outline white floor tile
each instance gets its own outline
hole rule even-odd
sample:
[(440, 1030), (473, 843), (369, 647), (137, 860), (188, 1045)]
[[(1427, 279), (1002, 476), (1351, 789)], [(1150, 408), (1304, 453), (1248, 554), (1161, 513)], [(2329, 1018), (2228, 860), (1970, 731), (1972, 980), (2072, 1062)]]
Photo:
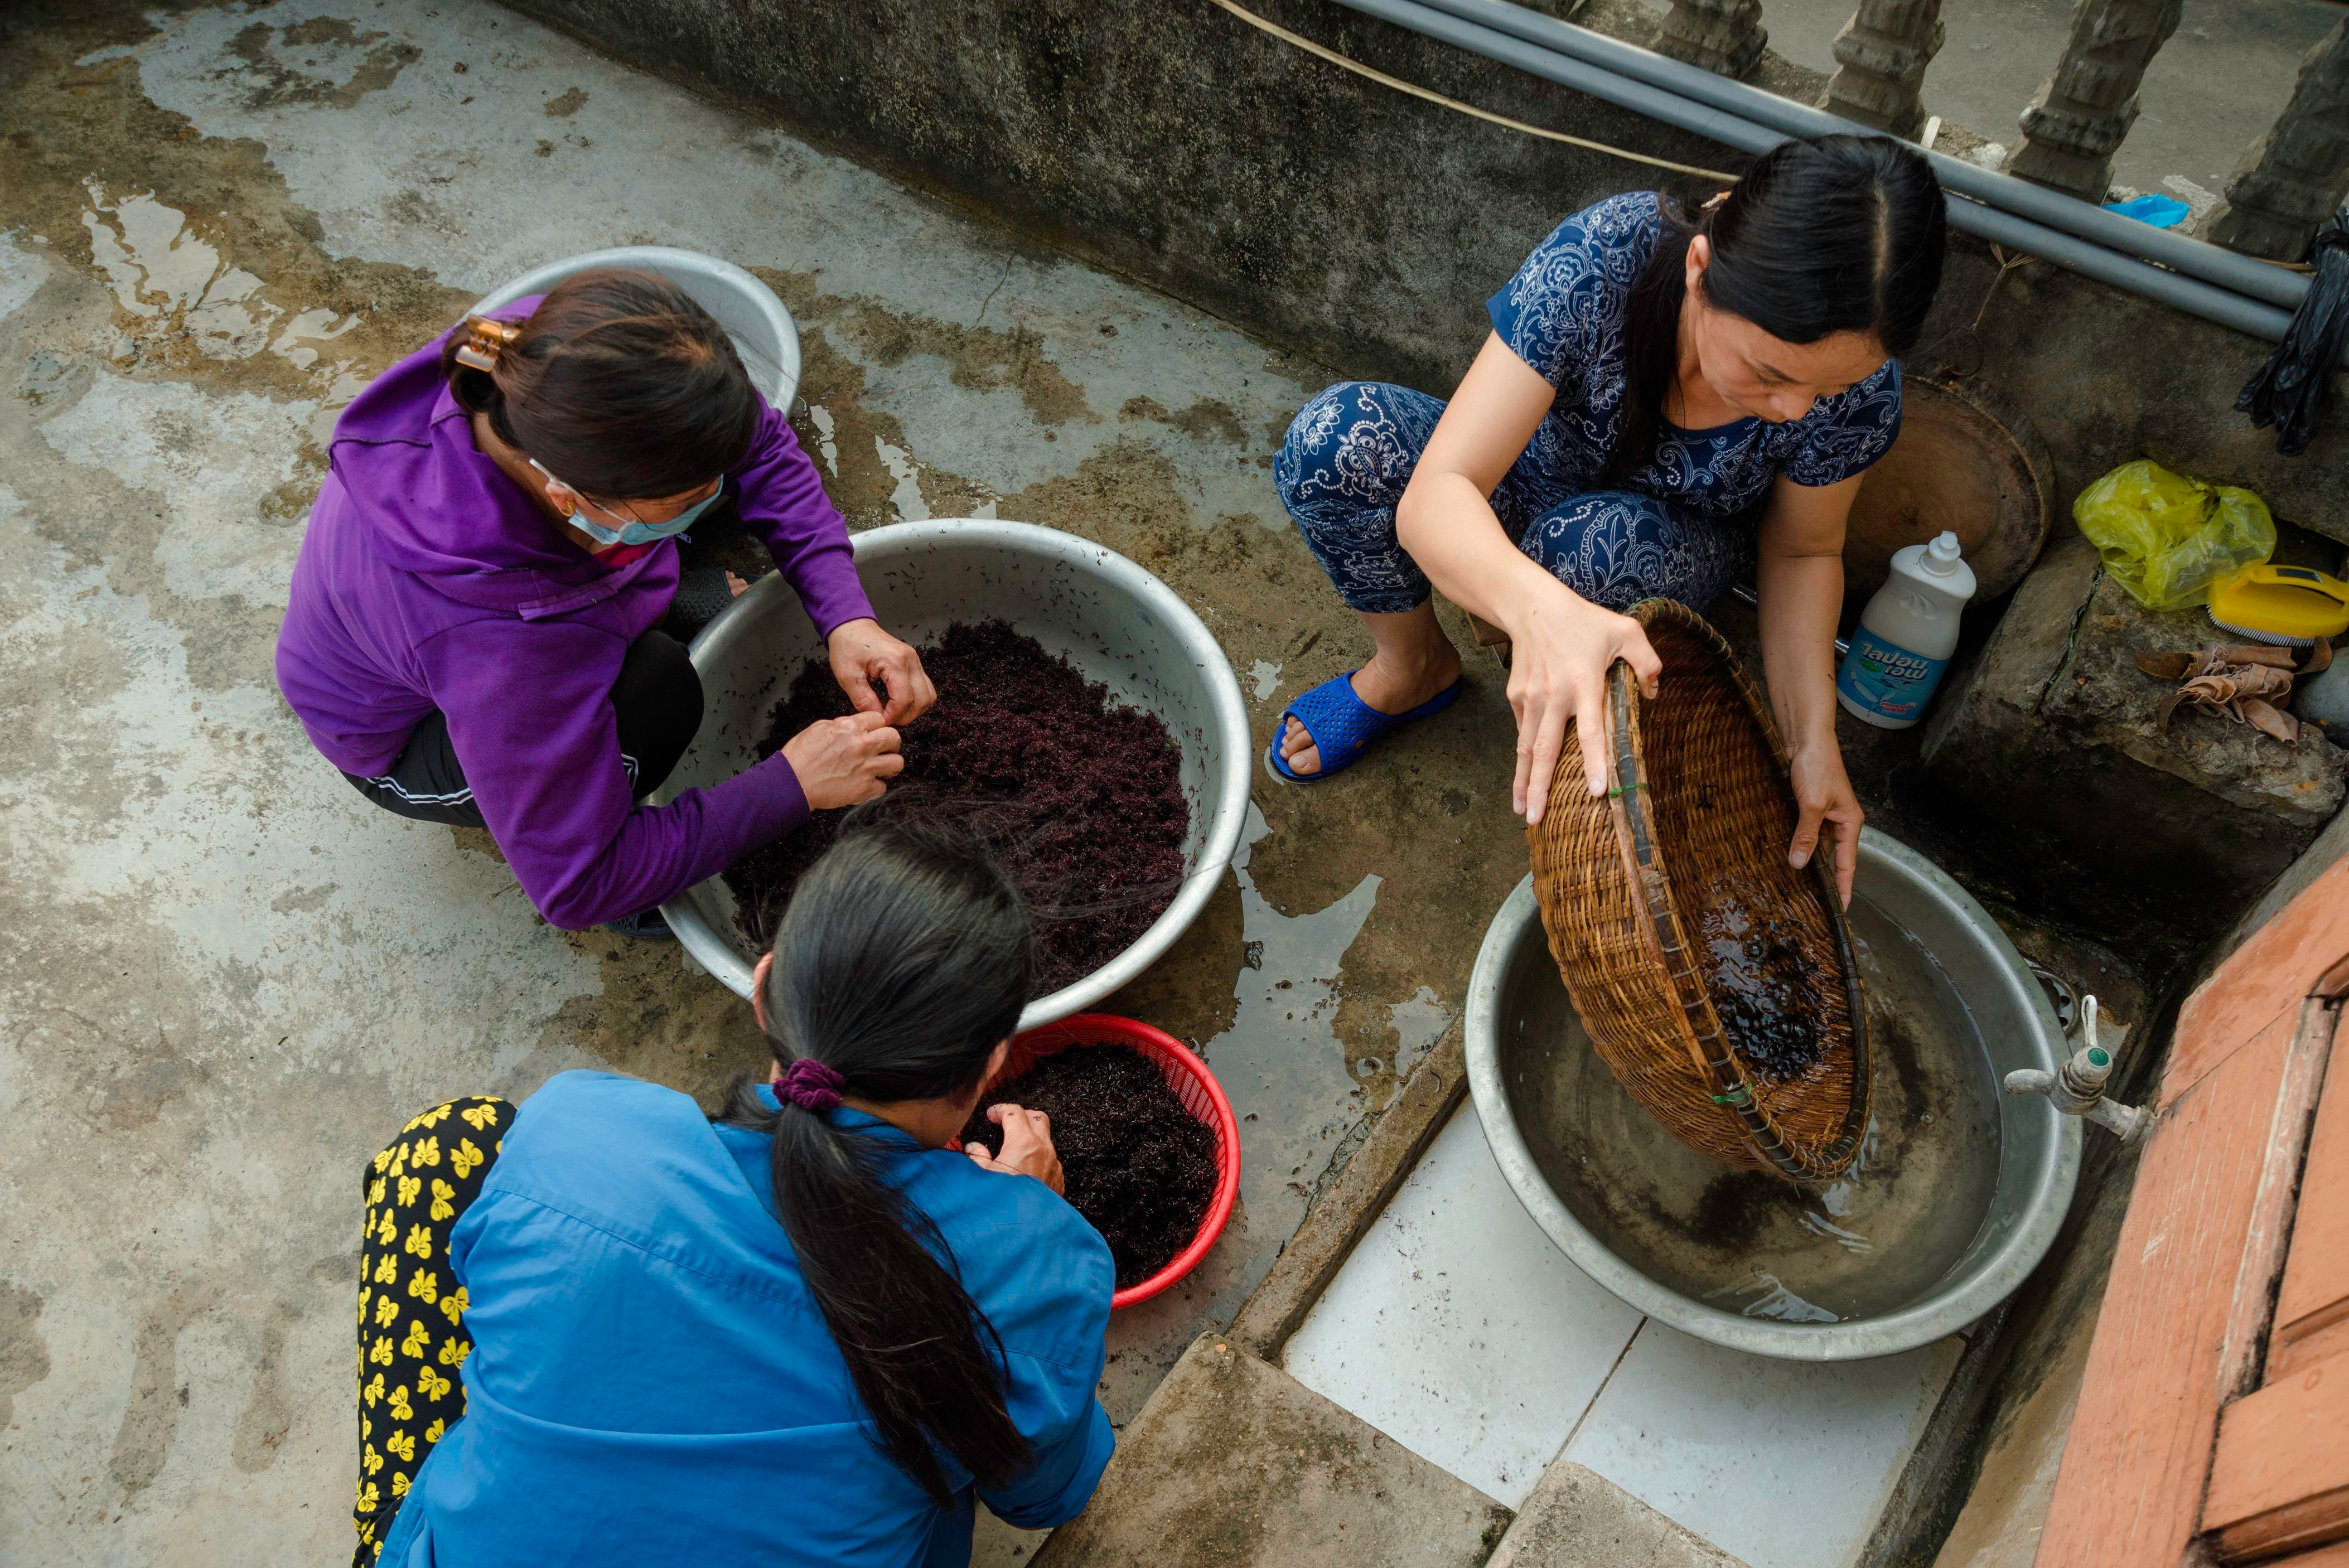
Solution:
[(1953, 1367), (1962, 1342), (1952, 1337), (1900, 1357), (1821, 1366), (1765, 1359), (1716, 1347), (1649, 1320), (1568, 1446), (1564, 1457), (1604, 1475), (1685, 1527), (1756, 1568), (1844, 1568), (1857, 1560)]
[(1608, 1377), (1641, 1317), (1593, 1282), (1555, 1248), (1523, 1210), (1495, 1163), (1473, 1105), (1461, 1107), (1286, 1346), (1284, 1364), (1291, 1375), (1418, 1453), (1513, 1508), (1523, 1501)]

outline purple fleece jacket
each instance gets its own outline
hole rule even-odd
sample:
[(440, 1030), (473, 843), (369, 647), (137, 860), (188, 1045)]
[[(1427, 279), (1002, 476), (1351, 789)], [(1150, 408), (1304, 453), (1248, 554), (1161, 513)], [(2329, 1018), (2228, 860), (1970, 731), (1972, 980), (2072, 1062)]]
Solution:
[[(667, 899), (806, 820), (808, 806), (797, 779), (780, 753), (713, 789), (688, 790), (663, 808), (636, 805), (622, 765), (610, 693), (628, 645), (664, 616), (678, 584), (677, 545), (666, 541), (621, 566), (605, 566), (564, 540), (519, 488), (480, 451), (440, 372), (438, 338), (375, 380), (337, 418), (330, 466), (300, 550), (274, 662), (281, 691), (320, 752), (340, 770), (367, 779), (385, 774), (429, 711), (442, 711), (475, 800), (525, 892), (552, 924), (575, 930), (625, 916)], [(764, 403), (758, 433), (746, 458), (726, 476), (746, 526), (761, 536), (822, 634), (874, 613), (856, 575), (844, 523), (781, 413)], [(522, 320), (539, 302), (532, 297), (498, 315)]]

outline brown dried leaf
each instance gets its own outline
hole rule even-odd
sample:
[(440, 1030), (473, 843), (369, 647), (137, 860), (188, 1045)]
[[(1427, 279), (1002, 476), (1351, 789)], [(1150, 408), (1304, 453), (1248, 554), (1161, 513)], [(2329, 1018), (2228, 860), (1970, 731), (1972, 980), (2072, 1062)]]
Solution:
[(2247, 697), (2237, 705), (2242, 718), (2262, 732), (2289, 745), (2296, 742), (2300, 722), (2291, 715), (2282, 712), (2265, 701), (2256, 697)]
[(2273, 645), (2248, 644), (2230, 646), (2210, 651), (2221, 655), (2224, 662), (2229, 664), (2260, 665), (2287, 670), (2296, 667), (2300, 650)]
[(2298, 667), (2301, 674), (2314, 675), (2326, 670), (2333, 661), (2333, 652), (2329, 639), (2319, 638), (2311, 648), (2302, 651), (2302, 661)]
[(2236, 685), (2238, 696), (2243, 697), (2279, 697), (2288, 695), (2292, 687), (2294, 678), (2289, 670), (2260, 665), (2243, 666), (2231, 667), (2227, 676)]
[(2189, 665), (2194, 655), (2181, 651), (2158, 653), (2139, 652), (2135, 656), (2135, 665), (2145, 675), (2158, 678), (2173, 680), (2184, 678), (2189, 674)]

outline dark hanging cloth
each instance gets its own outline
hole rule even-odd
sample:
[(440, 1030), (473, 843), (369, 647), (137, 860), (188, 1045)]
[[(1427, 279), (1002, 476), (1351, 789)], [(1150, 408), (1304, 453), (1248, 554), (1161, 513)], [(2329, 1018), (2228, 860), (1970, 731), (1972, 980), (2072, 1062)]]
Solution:
[(2305, 450), (2331, 400), (2333, 375), (2349, 335), (2349, 207), (2342, 208), (2316, 232), (2308, 258), (2315, 266), (2313, 280), (2275, 353), (2242, 389), (2235, 406), (2260, 428), (2276, 428), (2278, 452), (2293, 457)]

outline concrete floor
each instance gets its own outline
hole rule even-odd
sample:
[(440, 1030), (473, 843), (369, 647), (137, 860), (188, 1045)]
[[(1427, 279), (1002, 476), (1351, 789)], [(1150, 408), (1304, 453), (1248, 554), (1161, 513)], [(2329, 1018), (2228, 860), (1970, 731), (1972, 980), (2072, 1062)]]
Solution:
[[(2200, 203), (2196, 192), (2168, 183), (2178, 179), (2215, 198), (2246, 147), (2267, 129), (2290, 97), (2302, 55), (2341, 22), (2342, 8), (2323, 0), (2187, 0), (2180, 26), (2149, 68), (2139, 95), (2140, 114), (2116, 159), (2115, 183)], [(1924, 78), (1926, 108), (1991, 140), (2011, 145), (2018, 139), (2017, 118), (2058, 62), (2069, 34), (2072, 0), (1947, 0), (1941, 13), (1947, 39)], [(1800, 66), (1833, 73), (1832, 38), (1854, 12), (1853, 0), (1766, 0), (1764, 18), (1773, 49)]]
[[(1094, 536), (1152, 567), (1201, 611), (1240, 671), (1263, 744), (1282, 699), (1361, 659), (1362, 642), (1281, 519), (1266, 471), (1278, 432), (1323, 375), (1193, 312), (1051, 255), (476, 0), (299, 0), (150, 10), (116, 0), (13, 7), (0, 42), (0, 505), (10, 745), (0, 757), (0, 1083), (14, 1132), (0, 1150), (0, 1561), (16, 1564), (318, 1564), (347, 1551), (353, 1439), (349, 1367), (357, 1165), (416, 1109), (455, 1092), (524, 1093), (557, 1069), (607, 1066), (703, 1093), (764, 1057), (745, 1009), (668, 948), (555, 933), (536, 921), (487, 841), (370, 810), (310, 749), (271, 684), (269, 654), (335, 408), (499, 281), (546, 258), (635, 240), (700, 248), (760, 269), (802, 323), (809, 441), (854, 524), (990, 511)], [(1113, 1005), (1202, 1043), (1244, 1112), (1247, 1186), (1225, 1243), (1189, 1285), (1118, 1319), (1105, 1397), (1123, 1421), (1197, 1330), (1227, 1315), (1295, 1227), (1332, 1153), (1456, 1013), (1482, 927), (1526, 865), (1506, 803), (1507, 711), (1489, 673), (1451, 719), (1392, 746), (1380, 766), (1312, 791), (1260, 787), (1247, 859), (1176, 953)]]

